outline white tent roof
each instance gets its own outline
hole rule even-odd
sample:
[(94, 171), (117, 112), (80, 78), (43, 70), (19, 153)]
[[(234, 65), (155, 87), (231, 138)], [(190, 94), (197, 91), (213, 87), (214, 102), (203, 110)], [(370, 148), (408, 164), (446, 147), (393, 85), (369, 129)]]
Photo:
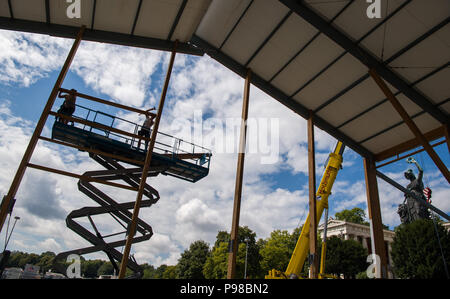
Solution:
[(80, 0), (80, 18), (69, 18), (66, 11), (75, 12), (66, 0), (0, 0), (0, 28), (50, 34), (60, 36), (73, 36), (73, 32), (83, 25), (89, 29), (85, 35), (85, 39), (97, 41), (152, 48), (162, 50), (170, 50), (173, 46), (173, 41), (178, 40), (181, 44), (178, 51), (198, 55), (202, 53), (187, 44), (209, 6), (211, 0), (197, 0), (193, 1), (181, 0)]
[(202, 55), (203, 51), (243, 77), (249, 67), (254, 73), (252, 83), (305, 118), (310, 109), (318, 116), (316, 125), (342, 141), (360, 154), (376, 156), (414, 138), (414, 136), (368, 74), (369, 67), (375, 68), (391, 89), (423, 133), (439, 131), (433, 138), (442, 135), (439, 129), (449, 123), (450, 69), (450, 0), (395, 0), (381, 1), (382, 18), (369, 19), (366, 13), (369, 2), (357, 0), (337, 1), (307, 0), (303, 1), (285, 0), (83, 0), (80, 19), (68, 19), (65, 14), (66, 1), (51, 0), (47, 1), (0, 0), (0, 28), (69, 36), (73, 29), (83, 25), (88, 27), (87, 39), (167, 50), (171, 48), (174, 40), (178, 39), (182, 44), (179, 52)]

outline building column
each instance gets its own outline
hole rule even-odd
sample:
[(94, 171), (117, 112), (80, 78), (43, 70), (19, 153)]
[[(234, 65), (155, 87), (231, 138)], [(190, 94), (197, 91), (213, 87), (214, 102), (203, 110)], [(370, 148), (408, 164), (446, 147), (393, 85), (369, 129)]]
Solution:
[(363, 236), (362, 237), (362, 244), (363, 248), (365, 248), (369, 251), (368, 249), (369, 247), (367, 240), (367, 237)]

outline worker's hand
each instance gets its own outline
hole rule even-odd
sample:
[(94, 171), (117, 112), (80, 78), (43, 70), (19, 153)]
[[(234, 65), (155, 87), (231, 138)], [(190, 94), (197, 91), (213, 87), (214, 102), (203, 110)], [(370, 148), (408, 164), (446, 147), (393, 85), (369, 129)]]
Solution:
[(411, 163), (410, 164), (418, 162), (412, 157), (408, 157), (410, 158), (407, 158), (407, 163)]

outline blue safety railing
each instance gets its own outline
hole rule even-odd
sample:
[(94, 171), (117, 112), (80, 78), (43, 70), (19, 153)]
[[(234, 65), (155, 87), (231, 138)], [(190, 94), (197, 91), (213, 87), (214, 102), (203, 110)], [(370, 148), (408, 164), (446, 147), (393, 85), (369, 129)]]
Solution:
[[(72, 118), (88, 121), (94, 123), (92, 126), (76, 122), (70, 124), (77, 128), (104, 136), (107, 138), (121, 142), (130, 146), (132, 150), (145, 152), (145, 141), (138, 138), (114, 132), (108, 129), (113, 128), (137, 135), (143, 126), (128, 120), (100, 111), (94, 110), (84, 106), (77, 104)], [(186, 155), (182, 157), (183, 160), (209, 169), (210, 164), (211, 152), (209, 149), (181, 139), (162, 132), (158, 132), (153, 152), (159, 154), (175, 158), (179, 157), (183, 154), (195, 154), (190, 158), (186, 158)], [(101, 124), (104, 128), (99, 128), (96, 124)]]

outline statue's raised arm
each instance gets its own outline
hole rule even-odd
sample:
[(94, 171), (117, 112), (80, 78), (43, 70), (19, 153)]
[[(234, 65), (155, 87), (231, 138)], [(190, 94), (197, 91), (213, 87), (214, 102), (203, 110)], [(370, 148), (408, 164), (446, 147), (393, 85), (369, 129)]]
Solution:
[(408, 157), (407, 159), (407, 163), (414, 164), (415, 164), (417, 168), (419, 173), (418, 172), (418, 177), (417, 179), (418, 181), (422, 181), (423, 175), (423, 170), (416, 160), (412, 157)]

